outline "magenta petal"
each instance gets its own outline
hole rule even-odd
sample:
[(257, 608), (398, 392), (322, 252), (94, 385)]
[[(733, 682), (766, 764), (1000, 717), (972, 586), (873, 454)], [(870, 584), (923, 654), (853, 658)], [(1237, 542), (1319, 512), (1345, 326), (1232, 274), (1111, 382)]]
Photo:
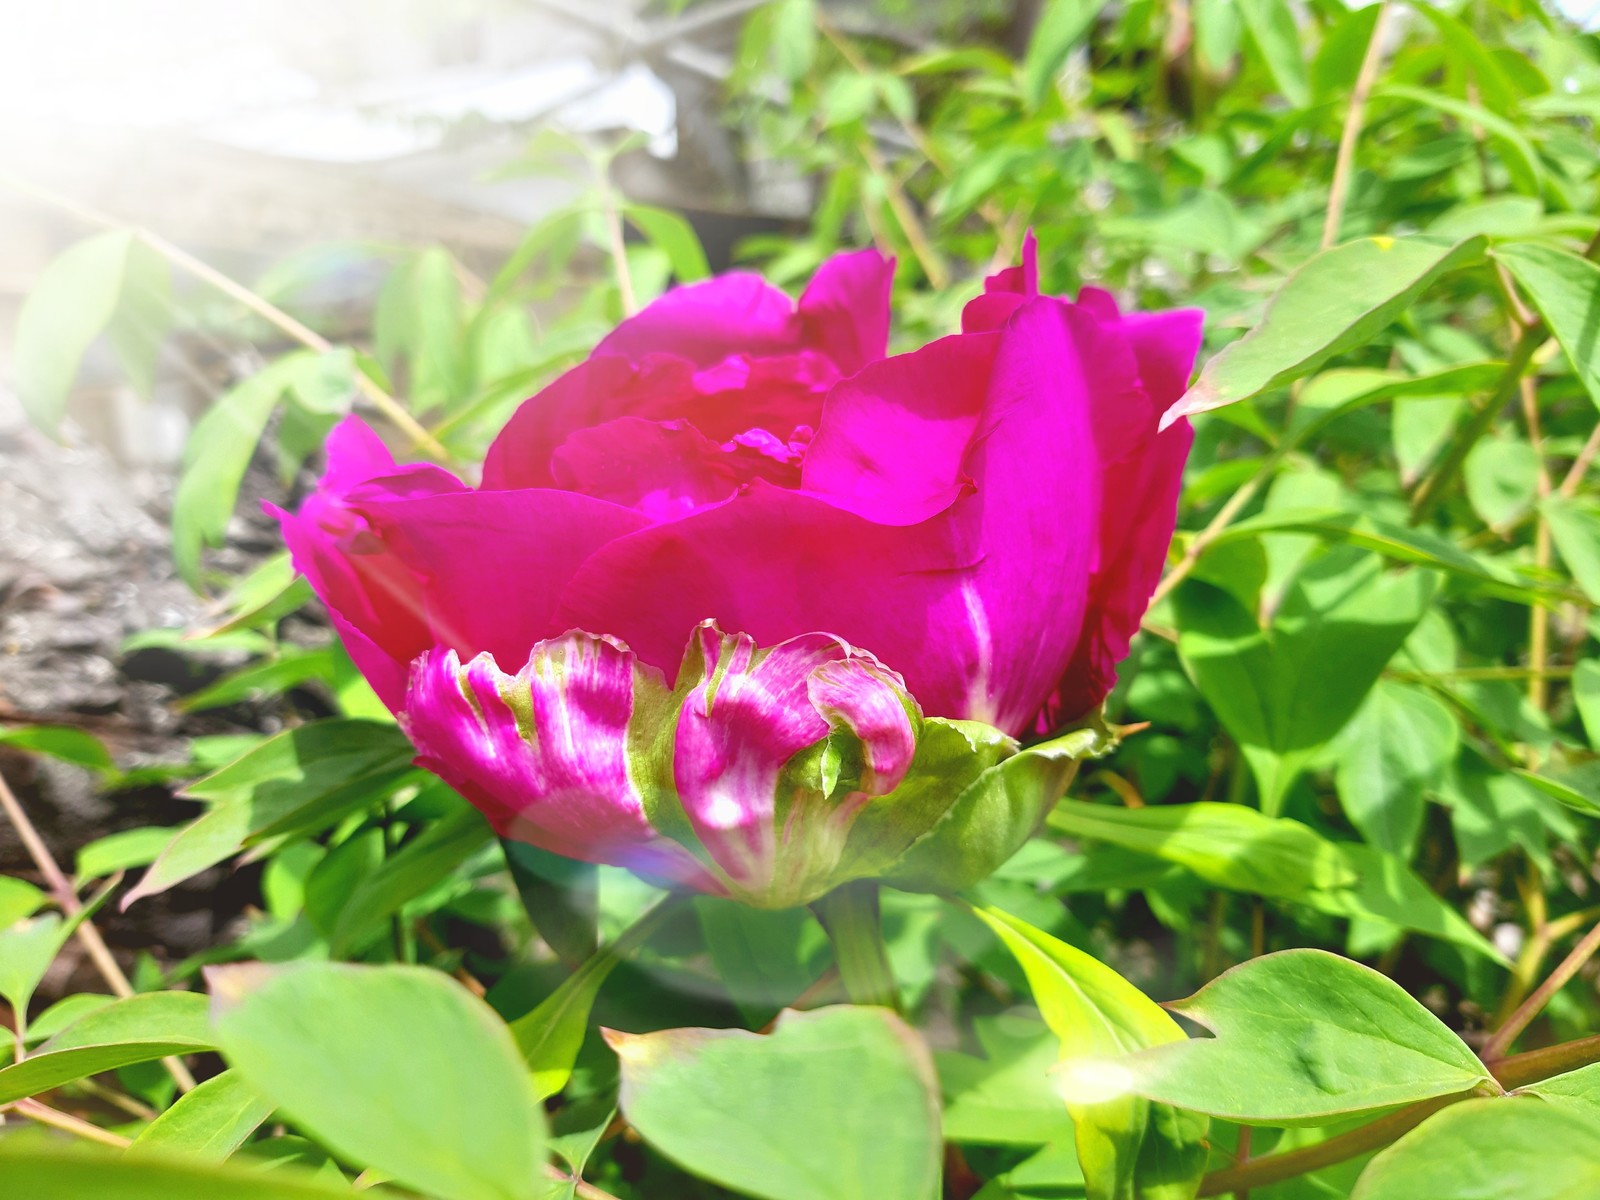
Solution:
[(824, 405), (821, 427), (805, 455), (801, 486), (833, 503), (882, 524), (915, 524), (949, 507), (971, 485), (962, 466), (983, 407), (999, 341), (998, 335), (957, 335), (936, 341), (921, 350), (876, 362), (833, 388)]
[(702, 366), (709, 366), (730, 355), (782, 352), (797, 348), (794, 303), (789, 296), (753, 273), (736, 272), (672, 289), (622, 323), (599, 343), (594, 352), (595, 356), (616, 355), (635, 360), (652, 353), (670, 353)]
[(833, 256), (820, 267), (800, 299), (797, 309), (804, 329), (803, 342), (830, 357), (842, 374), (848, 375), (886, 355), (890, 320), (890, 301), (896, 262), (872, 248)]
[(724, 635), (708, 622), (697, 629), (683, 668), (698, 680), (685, 696), (675, 736), (674, 778), (683, 809), (696, 835), (738, 890), (764, 895), (798, 881), (774, 879), (779, 857), (793, 857), (795, 869), (821, 849), (830, 866), (838, 854), (813, 844), (816, 834), (795, 830), (800, 842), (785, 856), (787, 832), (778, 828), (780, 807), (797, 798), (779, 795), (779, 781), (786, 764), (800, 751), (825, 738), (836, 724), (864, 737), (870, 767), (857, 793), (828, 798), (831, 820), (844, 828), (867, 797), (886, 793), (900, 782), (915, 750), (915, 734), (895, 676), (871, 659), (826, 634), (805, 634), (763, 651), (747, 634)]
[(418, 592), (433, 643), (452, 648), (464, 655), (486, 652), (505, 662), (523, 661), (534, 644), (572, 626), (557, 621), (556, 608), (564, 585), (591, 554), (614, 539), (646, 526), (648, 517), (619, 505), (569, 492), (533, 489), (497, 492), (468, 492), (411, 499), (364, 497), (357, 508), (381, 540), (385, 553), (419, 579)]
[(659, 675), (640, 667), (627, 649), (608, 639), (575, 632), (535, 645), (525, 667), (513, 677), (503, 673), (490, 655), (478, 655), (463, 667), (454, 651), (435, 649), (416, 663), (401, 724), (418, 749), (418, 763), (441, 777), (483, 812), (499, 835), (525, 841), (565, 856), (627, 867), (650, 875), (707, 886), (702, 869), (684, 849), (656, 834), (646, 818), (643, 799), (629, 769), (630, 726), (640, 694), (651, 705), (665, 700), (666, 688)]
[(398, 467), (379, 437), (355, 416), (341, 421), (328, 436), (326, 468), (317, 488), (293, 515), (269, 505), (267, 510), (277, 517), (294, 563), (326, 606), (351, 658), (391, 711), (402, 703), (409, 661), (435, 644), (423, 612), (421, 580), (410, 569), (389, 555), (353, 506), (353, 496), (371, 492), (401, 497), (463, 491), (465, 486), (443, 469), (430, 466)]

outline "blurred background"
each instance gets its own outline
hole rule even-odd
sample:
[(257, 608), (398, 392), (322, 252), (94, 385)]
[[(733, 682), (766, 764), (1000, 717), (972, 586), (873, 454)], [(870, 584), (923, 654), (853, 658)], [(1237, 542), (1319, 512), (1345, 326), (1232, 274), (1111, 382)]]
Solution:
[[(373, 715), (373, 702), (293, 576), (261, 501), (293, 505), (317, 473), (320, 440), (345, 411), (362, 411), (404, 457), (443, 459), (467, 476), (508, 413), (664, 288), (744, 265), (795, 291), (826, 254), (873, 243), (897, 258), (895, 348), (954, 329), (962, 303), (1036, 231), (1048, 291), (1105, 285), (1130, 305), (1205, 307), (1209, 354), (1259, 323), (1267, 299), (1320, 248), (1368, 234), (1541, 239), (1574, 250), (1594, 239), (1600, 202), (1600, 0), (1347, 4), (1340, 0), (245, 0), (0, 0), (0, 767), (65, 863), (88, 845), (101, 872), (144, 866), (196, 808), (177, 788), (283, 728), (328, 714)], [(1600, 604), (1600, 512), (1561, 576), (1537, 508), (1546, 462), (1565, 472), (1593, 432), (1592, 403), (1560, 354), (1544, 353), (1534, 423), (1470, 421), (1510, 337), (1505, 294), (1486, 265), (1448, 279), (1321, 372), (1202, 421), (1182, 504), (1182, 529), (1308, 506), (1403, 521), (1421, 486), (1452, 485), (1427, 526), (1498, 570), (1562, 577), (1563, 607), (1546, 621), (1465, 582), (1425, 623), (1434, 638), (1383, 685), (1449, 707), (1422, 774), (1402, 781), (1399, 835), (1330, 782), (1361, 744), (1331, 741), (1286, 811), (1340, 837), (1365, 838), (1438, 887), (1406, 911), (1469, 913), (1465, 944), (1516, 948), (1521, 856), (1537, 863), (1559, 909), (1577, 909), (1599, 879), (1565, 809), (1502, 771), (1508, 750), (1576, 736), (1571, 702), (1525, 703), (1527, 663), (1548, 654), (1559, 672), (1591, 649), (1579, 584)], [(1153, 995), (1174, 995), (1248, 953), (1263, 926), (1188, 879), (1113, 894), (1089, 878), (1069, 913), (1026, 877), (1014, 901), (1043, 926), (1111, 943), (1110, 960)], [(1086, 792), (1151, 800), (1249, 799), (1238, 749), (1178, 659), (1172, 612), (1158, 609), (1125, 672), (1112, 714), (1154, 722)], [(213, 868), (101, 922), (143, 987), (191, 978), (200, 959), (250, 956), (306, 922), (253, 864)], [(1195, 554), (1193, 587), (1229, 588), (1267, 625), (1302, 563), (1347, 550), (1337, 534), (1278, 531)], [(1353, 950), (1392, 953), (1462, 1026), (1496, 1003), (1475, 969), (1409, 942), (1397, 904), (1352, 926)], [(467, 881), (423, 907), (451, 945), (493, 946), (496, 922)], [(1332, 420), (1335, 408), (1375, 372), (1412, 390)], [(1338, 942), (1329, 917), (1297, 912), (1295, 938)], [(0, 872), (31, 870), (9, 827), (0, 824)], [(932, 920), (906, 935), (924, 945), (922, 985), (934, 986)], [(45, 992), (82, 966), (68, 950)]]

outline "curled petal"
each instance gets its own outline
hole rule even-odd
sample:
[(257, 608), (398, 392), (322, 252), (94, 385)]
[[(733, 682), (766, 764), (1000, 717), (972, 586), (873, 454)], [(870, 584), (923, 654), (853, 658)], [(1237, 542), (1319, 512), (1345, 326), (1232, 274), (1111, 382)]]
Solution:
[(647, 875), (712, 887), (687, 850), (656, 834), (645, 814), (644, 797), (630, 762), (630, 732), (636, 712), (651, 712), (665, 700), (666, 686), (658, 674), (640, 666), (626, 648), (611, 640), (574, 632), (535, 645), (525, 667), (514, 676), (503, 673), (490, 655), (479, 655), (463, 666), (454, 650), (433, 650), (416, 663), (401, 723), (418, 749), (418, 763), (442, 777), (485, 813), (498, 835), (532, 843), (568, 857), (628, 867)]
[[(892, 791), (903, 776), (915, 750), (914, 711), (898, 678), (870, 657), (825, 634), (807, 634), (763, 650), (747, 634), (724, 635), (709, 622), (695, 630), (677, 688), (685, 696), (677, 722), (674, 757), (674, 784), (689, 826), (737, 892), (773, 903), (806, 893), (837, 865), (850, 824), (866, 799)], [(834, 730), (849, 735), (850, 746), (827, 753), (823, 744)], [(819, 752), (797, 764), (796, 757), (812, 746)], [(838, 770), (844, 761), (849, 778)]]

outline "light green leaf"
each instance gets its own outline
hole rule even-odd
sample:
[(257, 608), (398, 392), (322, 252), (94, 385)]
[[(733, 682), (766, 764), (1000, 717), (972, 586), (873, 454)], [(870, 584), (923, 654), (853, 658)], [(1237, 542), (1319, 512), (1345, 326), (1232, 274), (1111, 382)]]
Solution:
[(1563, 250), (1536, 243), (1519, 243), (1495, 248), (1494, 257), (1508, 269), (1527, 294), (1529, 300), (1562, 347), (1595, 404), (1600, 407), (1600, 265)]
[(946, 1140), (966, 1144), (1041, 1145), (1070, 1135), (1072, 1124), (1050, 1074), (1060, 1055), (1059, 1040), (1039, 1021), (1010, 1014), (975, 1019), (974, 1032), (985, 1053), (982, 1058), (952, 1051), (938, 1051), (934, 1055), (945, 1100), (943, 1129)]
[(1301, 949), (1268, 954), (1229, 970), (1188, 999), (1169, 1005), (1169, 1009), (1209, 1029), (1215, 1036), (1168, 1042), (1117, 1060), (1090, 1063), (1077, 1072), (1068, 1071), (1065, 1086), (1070, 1097), (1076, 1088), (1108, 1088), (1247, 1124), (1295, 1125), (1482, 1089), (1499, 1090), (1488, 1071), (1460, 1039), (1392, 980), (1358, 963), (1320, 950)]
[(1480, 1099), (1452, 1105), (1424, 1122), (1374, 1158), (1358, 1181), (1351, 1200), (1549, 1200), (1586, 1200), (1600, 1193), (1600, 1121), (1558, 1105), (1527, 1098)]
[(1568, 498), (1557, 493), (1543, 499), (1540, 506), (1548, 524), (1552, 540), (1574, 581), (1591, 603), (1600, 604), (1600, 508), (1589, 498)]
[(36, 1094), (75, 1080), (128, 1065), (169, 1056), (212, 1050), (204, 996), (179, 992), (156, 992), (135, 995), (97, 1008), (49, 1039), (29, 1058), (0, 1070), (0, 1104)]
[(1586, 659), (1575, 666), (1572, 682), (1573, 695), (1592, 750), (1600, 750), (1600, 660)]
[(1600, 1119), (1600, 1062), (1558, 1075), (1517, 1090), (1514, 1095), (1537, 1096), (1554, 1104), (1569, 1108), (1591, 1118)]
[[(48, 913), (22, 919), (0, 931), (0, 994), (13, 1010), (22, 1011), (26, 1009), (34, 992), (65, 941), (64, 922), (58, 913)], [(4, 1078), (4, 1071), (0, 1071), (0, 1079)]]
[(1260, 323), (1241, 339), (1208, 361), (1197, 383), (1163, 416), (1163, 423), (1245, 400), (1304, 376), (1332, 356), (1366, 344), (1441, 276), (1482, 260), (1486, 239), (1474, 237), (1450, 246), (1421, 238), (1366, 238), (1324, 251), (1298, 269), (1271, 300)]
[(1468, 455), (1463, 467), (1463, 479), (1468, 499), (1476, 513), (1491, 527), (1498, 528), (1511, 524), (1531, 509), (1537, 496), (1540, 461), (1539, 453), (1527, 442), (1510, 438), (1487, 438), (1478, 442)]
[(493, 835), (479, 811), (463, 804), (458, 811), (438, 822), (385, 859), (376, 869), (362, 877), (339, 910), (329, 941), (330, 955), (340, 959), (365, 939), (382, 930), (388, 917), (403, 905), (432, 888), (493, 840)]
[(23, 880), (7, 875), (0, 875), (0, 931), (4, 931), (19, 921), (30, 916), (44, 904), (47, 896), (41, 890)]
[(341, 1157), (383, 1173), (403, 1185), (450, 1200), (525, 1200), (546, 1157), (543, 1115), (505, 1027), (488, 1007), (440, 972), (408, 966), (363, 967), (344, 964), (303, 962), (276, 969), (253, 966), (216, 969), (211, 975), (215, 1032), (223, 1055), (239, 1075), (301, 1127)]
[(81, 881), (105, 877), (129, 868), (145, 866), (154, 861), (173, 836), (173, 830), (165, 827), (143, 827), (106, 835), (82, 847), (77, 853), (75, 863), (77, 879)]
[(1338, 739), (1335, 782), (1346, 815), (1372, 846), (1409, 860), (1421, 833), (1427, 791), (1439, 784), (1459, 747), (1459, 733), (1453, 713), (1426, 690), (1380, 679)]
[[(1071, 1071), (1075, 1063), (1102, 1060), (1144, 1048), (1185, 1040), (1182, 1030), (1170, 1016), (1120, 976), (1085, 953), (996, 908), (973, 910), (998, 936), (1023, 969), (1044, 1020), (1060, 1040), (1064, 1070)], [(1082, 1095), (1066, 1103), (1075, 1125), (1076, 1146), (1091, 1200), (1191, 1200), (1206, 1162), (1207, 1119), (1126, 1095)]]
[(588, 1027), (589, 1016), (600, 988), (617, 964), (671, 915), (675, 906), (664, 902), (634, 924), (613, 943), (599, 949), (538, 1006), (509, 1025), (519, 1051), (530, 1070), (536, 1095), (542, 1100), (560, 1091), (569, 1080)]
[(0, 1140), (0, 1173), (12, 1195), (47, 1200), (219, 1200), (348, 1200), (358, 1194), (341, 1184), (303, 1172), (297, 1168), (280, 1166), (268, 1171), (231, 1166), (150, 1159), (131, 1160), (121, 1154), (76, 1146), (46, 1145), (23, 1139)]
[(1059, 833), (1111, 843), (1181, 865), (1213, 885), (1247, 893), (1294, 898), (1313, 888), (1340, 887), (1356, 878), (1335, 847), (1304, 824), (1287, 818), (1272, 818), (1240, 805), (1210, 802), (1149, 806), (1133, 809), (1063, 799), (1049, 817), (1050, 828)]
[(1306, 108), (1311, 102), (1311, 90), (1306, 66), (1302, 51), (1302, 37), (1294, 12), (1284, 0), (1237, 0), (1245, 27), (1263, 58), (1280, 92), (1294, 109)]
[(628, 204), (621, 209), (624, 217), (644, 234), (650, 241), (667, 255), (674, 275), (680, 283), (691, 283), (708, 278), (711, 272), (698, 236), (690, 223), (677, 213), (648, 205)]
[(0, 745), (7, 745), (31, 752), (41, 754), (97, 772), (108, 773), (115, 770), (115, 764), (103, 743), (88, 732), (70, 726), (27, 725), (0, 730)]
[(928, 1200), (938, 1189), (941, 1150), (937, 1089), (930, 1057), (917, 1034), (886, 1008), (841, 1006), (802, 1012), (785, 1011), (769, 1036), (731, 1029), (677, 1029), (642, 1035), (606, 1034), (622, 1063), (621, 1111), (646, 1142), (690, 1172), (761, 1200)]
[(181, 1096), (137, 1136), (127, 1153), (134, 1157), (146, 1154), (182, 1156), (197, 1162), (220, 1162), (226, 1160), (272, 1113), (274, 1107), (234, 1071), (223, 1071)]
[(392, 725), (371, 721), (335, 719), (299, 726), (269, 738), (215, 773), (187, 787), (185, 795), (212, 802), (210, 810), (178, 832), (139, 882), (121, 902), (124, 909), (142, 897), (155, 894), (239, 852), (246, 845), (268, 837), (313, 832), (376, 800), (409, 772), (414, 751), (409, 741)]
[(44, 432), (54, 434), (59, 427), (80, 362), (90, 346), (110, 325), (122, 295), (135, 235), (125, 231), (112, 231), (88, 238), (68, 248), (45, 268), (18, 313), (13, 354), (17, 393), (31, 421)]
[(1036, 109), (1043, 103), (1068, 56), (1075, 47), (1083, 42), (1104, 5), (1104, 0), (1046, 0), (1039, 13), (1020, 69), (1022, 94), (1029, 108)]
[(221, 396), (198, 421), (185, 446), (184, 463), (173, 502), (172, 517), (174, 561), (181, 577), (196, 591), (201, 591), (201, 554), (204, 547), (222, 545), (240, 486), (269, 418), (299, 362), (313, 356), (307, 351), (286, 356), (242, 381)]

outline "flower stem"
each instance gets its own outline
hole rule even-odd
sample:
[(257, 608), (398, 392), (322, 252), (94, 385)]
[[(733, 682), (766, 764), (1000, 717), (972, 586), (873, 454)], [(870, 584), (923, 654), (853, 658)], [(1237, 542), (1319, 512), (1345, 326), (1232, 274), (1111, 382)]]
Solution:
[(857, 880), (837, 888), (812, 906), (832, 941), (839, 973), (847, 994), (853, 1003), (898, 1008), (898, 992), (882, 935), (878, 883), (866, 880)]

